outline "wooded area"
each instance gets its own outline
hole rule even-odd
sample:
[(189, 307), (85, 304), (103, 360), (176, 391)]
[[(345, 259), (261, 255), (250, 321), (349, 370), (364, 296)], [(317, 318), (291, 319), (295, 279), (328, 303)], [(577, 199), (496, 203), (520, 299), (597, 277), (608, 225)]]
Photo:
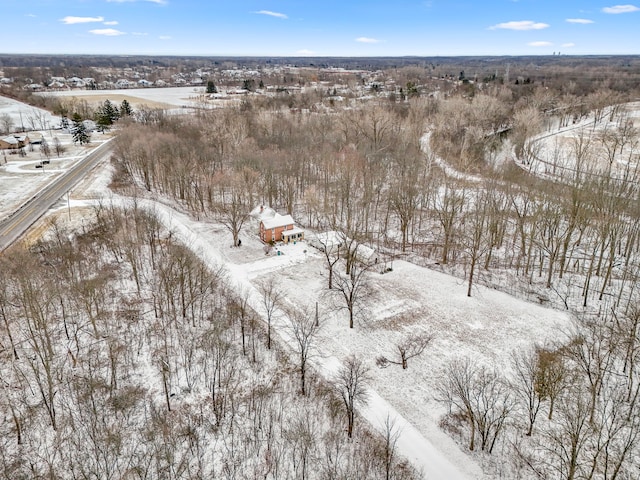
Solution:
[[(445, 91), (420, 92), (404, 97), (376, 97), (324, 110), (307, 108), (324, 100), (324, 91), (285, 100), (255, 96), (225, 109), (203, 109), (190, 116), (173, 116), (161, 111), (143, 111), (120, 120), (114, 151), (113, 191), (134, 198), (150, 193), (170, 200), (194, 218), (224, 224), (235, 247), (251, 210), (263, 204), (293, 215), (306, 230), (340, 232), (343, 250), (325, 251), (328, 283), (323, 301), (347, 311), (350, 328), (361, 328), (362, 306), (370, 297), (367, 276), (382, 272), (383, 264), (358, 257), (358, 245), (367, 245), (389, 260), (401, 258), (463, 278), (470, 297), (478, 283), (569, 312), (574, 320), (560, 332), (554, 345), (535, 345), (513, 354), (510, 365), (480, 364), (462, 355), (446, 366), (435, 395), (449, 409), (440, 426), (470, 450), (502, 459), (519, 478), (630, 479), (637, 475), (640, 451), (640, 313), (637, 287), (640, 274), (640, 212), (639, 203), (640, 126), (632, 105), (639, 91), (617, 89), (623, 73), (615, 69), (604, 79), (589, 81), (584, 89), (558, 69), (556, 82), (520, 84), (460, 78)], [(259, 286), (268, 323), (261, 322), (243, 293), (230, 289), (221, 270), (201, 262), (186, 246), (175, 243), (152, 214), (105, 204), (95, 208), (92, 226), (71, 236), (61, 231), (27, 251), (3, 257), (0, 306), (3, 332), (2, 409), (5, 415), (0, 456), (6, 477), (147, 478), (417, 478), (418, 474), (392, 452), (396, 432), (391, 427), (383, 440), (356, 418), (358, 402), (366, 400), (367, 370), (356, 356), (349, 359), (333, 382), (323, 381), (308, 368), (319, 326), (313, 312), (283, 308), (282, 293), (267, 282)], [(411, 369), (411, 359), (428, 351), (431, 335), (407, 339), (378, 357), (380, 367)], [(569, 127), (578, 130), (564, 145), (571, 163), (550, 163), (542, 175), (531, 167), (541, 159), (541, 138)], [(293, 353), (272, 340), (271, 315), (279, 308), (287, 317), (297, 350)], [(178, 387), (198, 393), (199, 400), (175, 412), (171, 406)]]

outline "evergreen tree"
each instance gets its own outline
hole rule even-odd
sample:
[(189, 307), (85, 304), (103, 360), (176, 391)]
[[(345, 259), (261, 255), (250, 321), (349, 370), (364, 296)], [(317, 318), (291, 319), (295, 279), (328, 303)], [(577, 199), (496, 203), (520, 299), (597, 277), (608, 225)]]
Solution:
[(207, 82), (206, 93), (211, 94), (218, 93), (217, 87), (215, 85), (213, 81), (210, 80)]
[(124, 99), (121, 104), (120, 109), (120, 117), (124, 117), (133, 115), (133, 111), (131, 106), (129, 102), (125, 99)]
[(247, 79), (243, 81), (243, 89), (250, 91), (253, 91), (254, 89), (255, 81), (252, 79)]
[(104, 103), (97, 108), (95, 114), (95, 118), (98, 129), (102, 132), (110, 127), (120, 117), (120, 113), (117, 107), (115, 106), (107, 99)]
[(77, 113), (75, 113), (72, 118), (73, 124), (72, 130), (73, 132), (73, 142), (82, 145), (90, 143), (90, 135), (87, 129), (82, 120), (82, 117)]
[(97, 129), (99, 132), (103, 132), (107, 130), (108, 130), (112, 123), (110, 122), (109, 117), (108, 117), (104, 115), (96, 114), (96, 123)]

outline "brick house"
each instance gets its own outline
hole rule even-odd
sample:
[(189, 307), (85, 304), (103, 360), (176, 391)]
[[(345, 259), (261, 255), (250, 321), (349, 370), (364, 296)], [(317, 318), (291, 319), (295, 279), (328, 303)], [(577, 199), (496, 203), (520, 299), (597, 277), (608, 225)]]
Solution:
[(285, 243), (293, 242), (304, 239), (304, 230), (301, 229), (295, 226), (295, 223), (291, 215), (285, 215), (283, 216), (276, 213), (274, 217), (265, 219), (260, 222), (260, 239), (265, 243), (277, 242), (281, 241)]

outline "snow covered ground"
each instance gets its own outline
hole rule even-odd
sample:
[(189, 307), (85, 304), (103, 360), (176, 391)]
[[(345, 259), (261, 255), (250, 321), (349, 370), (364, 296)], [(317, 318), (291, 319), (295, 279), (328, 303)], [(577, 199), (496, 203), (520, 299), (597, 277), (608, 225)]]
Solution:
[(151, 107), (162, 106), (166, 108), (176, 107), (183, 108), (201, 107), (203, 104), (203, 97), (205, 94), (205, 87), (191, 87), (143, 88), (124, 89), (106, 90), (76, 90), (40, 93), (42, 95), (65, 98), (75, 97), (80, 99), (84, 99), (91, 103), (92, 101), (101, 102), (108, 98), (113, 103), (119, 105), (125, 97), (131, 104), (135, 108), (145, 104)]
[(640, 102), (632, 102), (623, 105), (619, 112), (611, 118), (608, 109), (599, 122), (595, 122), (593, 113), (578, 121), (561, 128), (551, 125), (552, 130), (540, 134), (530, 141), (535, 144), (534, 149), (536, 159), (529, 164), (520, 166), (539, 176), (555, 179), (573, 179), (576, 173), (576, 150), (584, 152), (581, 170), (600, 173), (605, 172), (609, 166), (610, 151), (616, 151), (611, 167), (613, 177), (623, 178), (625, 172), (637, 170), (640, 160), (637, 155), (637, 145), (632, 138), (631, 130), (627, 132), (626, 143), (620, 139), (626, 138), (620, 133), (622, 125), (629, 125), (635, 129), (640, 128)]
[[(92, 133), (91, 144), (83, 146), (75, 145), (72, 140), (72, 135), (59, 130), (40, 132), (46, 140), (49, 146), (50, 152), (49, 164), (44, 165), (44, 169), (35, 167), (47, 158), (41, 151), (40, 145), (26, 146), (24, 150), (25, 156), (3, 150), (0, 153), (0, 222), (41, 190), (44, 186), (69, 169), (79, 160), (110, 138), (110, 134)], [(54, 143), (56, 137), (64, 149), (60, 156), (55, 153)]]
[[(466, 287), (460, 279), (403, 261), (394, 261), (392, 271), (384, 274), (373, 271), (368, 275), (372, 293), (364, 318), (349, 330), (346, 311), (332, 309), (326, 295), (327, 279), (325, 261), (321, 254), (306, 242), (278, 246), (279, 254), (266, 255), (258, 236), (259, 216), (253, 217), (241, 232), (242, 248), (231, 248), (231, 235), (223, 226), (211, 221), (196, 221), (165, 202), (147, 198), (136, 203), (155, 212), (169, 230), (210, 265), (224, 265), (233, 283), (249, 294), (250, 303), (258, 313), (263, 312), (256, 284), (263, 279), (273, 279), (291, 304), (299, 308), (320, 306), (321, 335), (313, 361), (314, 369), (330, 380), (348, 355), (357, 354), (370, 367), (372, 380), (368, 405), (359, 411), (374, 427), (383, 431), (387, 415), (400, 427), (399, 452), (425, 473), (426, 479), (481, 479), (498, 477), (483, 474), (479, 457), (471, 455), (462, 448), (438, 426), (446, 407), (436, 400), (436, 387), (449, 360), (458, 357), (471, 357), (475, 362), (505, 367), (512, 351), (524, 348), (535, 342), (543, 344), (552, 341), (569, 321), (565, 314), (517, 299), (501, 292), (478, 286), (472, 298), (466, 297)], [(406, 371), (395, 365), (382, 369), (376, 366), (376, 357), (393, 353), (394, 343), (407, 335), (415, 335), (421, 332), (433, 333), (436, 337), (424, 354), (411, 360)], [(106, 201), (127, 202), (125, 198), (112, 195), (107, 189), (108, 171), (96, 171), (92, 179), (77, 189), (72, 206), (85, 207), (98, 197)], [(283, 319), (275, 319), (275, 332), (286, 345), (292, 342)], [(77, 223), (82, 214), (72, 213), (72, 217)]]
[(56, 116), (45, 110), (31, 106), (15, 100), (6, 97), (0, 96), (0, 120), (6, 115), (11, 119), (12, 125), (11, 131), (46, 130), (50, 128), (54, 128), (60, 124), (60, 117)]
[[(249, 292), (251, 305), (262, 313), (256, 283), (262, 279), (273, 279), (291, 304), (301, 308), (320, 304), (321, 336), (312, 363), (317, 372), (330, 379), (347, 356), (354, 353), (364, 360), (371, 372), (369, 404), (359, 412), (375, 427), (381, 430), (388, 415), (400, 427), (399, 453), (405, 456), (431, 480), (457, 480), (493, 478), (498, 476), (483, 474), (479, 456), (473, 456), (463, 449), (438, 426), (446, 408), (436, 400), (436, 388), (445, 365), (454, 357), (470, 357), (475, 362), (503, 367), (512, 351), (523, 348), (535, 342), (544, 343), (557, 337), (559, 328), (570, 321), (565, 314), (516, 299), (506, 294), (480, 286), (476, 287), (472, 298), (466, 297), (466, 285), (459, 279), (403, 261), (394, 261), (391, 272), (381, 274), (373, 270), (368, 276), (372, 292), (364, 317), (350, 330), (346, 311), (328, 307), (333, 303), (326, 296), (327, 272), (322, 255), (305, 242), (279, 246), (280, 254), (266, 255), (258, 236), (259, 217), (253, 217), (241, 232), (242, 248), (231, 248), (231, 236), (223, 226), (212, 221), (195, 221), (168, 203), (150, 197), (137, 203), (154, 211), (175, 236), (211, 265), (224, 265), (237, 286)], [(108, 189), (110, 168), (106, 166), (96, 171), (72, 192), (71, 221), (78, 225), (85, 221), (88, 206), (97, 201), (127, 202), (124, 198), (113, 195)], [(40, 187), (43, 174), (33, 175), (22, 172), (27, 167), (11, 163), (1, 169), (8, 180), (0, 184), (0, 212), (9, 212), (23, 192), (31, 192)], [(394, 364), (382, 370), (376, 366), (376, 357), (392, 353), (396, 341), (419, 332), (430, 332), (436, 336), (422, 356), (410, 360), (407, 371)], [(273, 325), (283, 343), (292, 342), (282, 318)], [(58, 211), (61, 222), (66, 216), (66, 206), (61, 203)], [(21, 187), (11, 187), (14, 178), (22, 178)]]

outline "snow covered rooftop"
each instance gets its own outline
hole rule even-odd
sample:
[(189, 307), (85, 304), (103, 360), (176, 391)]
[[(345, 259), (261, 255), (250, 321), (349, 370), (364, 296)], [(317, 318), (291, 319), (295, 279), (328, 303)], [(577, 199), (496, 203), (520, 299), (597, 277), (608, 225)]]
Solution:
[(262, 220), (265, 229), (272, 229), (285, 226), (292, 225), (295, 223), (291, 215), (285, 215), (283, 216), (276, 213), (273, 218), (266, 218)]
[(8, 136), (1, 139), (4, 142), (11, 145), (18, 145), (19, 140), (13, 136)]

